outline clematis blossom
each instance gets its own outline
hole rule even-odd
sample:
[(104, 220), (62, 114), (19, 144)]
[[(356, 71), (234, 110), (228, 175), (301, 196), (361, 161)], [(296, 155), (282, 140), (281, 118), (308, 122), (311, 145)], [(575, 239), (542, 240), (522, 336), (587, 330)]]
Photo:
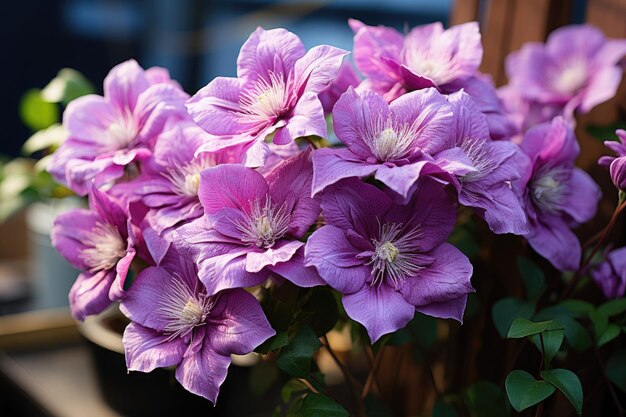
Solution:
[[(380, 95), (369, 91), (358, 93), (352, 87), (339, 99), (333, 110), (333, 124), (337, 137), (346, 144), (346, 148), (323, 148), (313, 152), (313, 194), (318, 193), (330, 185), (344, 178), (353, 177), (364, 177), (372, 174), (396, 193), (403, 198), (408, 197), (417, 178), (422, 174), (447, 175), (444, 171), (437, 167), (430, 156), (448, 148), (453, 139), (450, 133), (450, 127), (454, 122), (454, 116), (450, 105), (444, 96), (432, 88), (409, 93), (388, 104)], [(448, 181), (454, 181), (454, 177), (448, 174)]]
[(199, 276), (210, 296), (224, 289), (256, 286), (264, 282), (272, 273), (289, 280), (302, 287), (309, 287), (322, 284), (314, 269), (304, 266), (304, 243), (300, 240), (319, 216), (319, 202), (310, 197), (312, 170), (308, 152), (304, 152), (281, 163), (265, 176), (250, 168), (230, 164), (220, 165), (202, 172), (198, 197), (204, 209), (204, 216), (177, 229), (173, 241), (191, 249), (199, 266)]
[(127, 185), (133, 190), (129, 190), (149, 208), (146, 218), (153, 229), (160, 234), (184, 222), (190, 221), (200, 217), (204, 212), (198, 196), (198, 192), (200, 181), (200, 173), (205, 169), (224, 163), (240, 163), (242, 159), (241, 150), (236, 147), (212, 153), (195, 153), (201, 146), (212, 138), (193, 123), (173, 127), (158, 138), (153, 154), (154, 164), (148, 165), (146, 170), (138, 177)]
[(172, 246), (159, 267), (148, 267), (139, 274), (120, 306), (121, 311), (131, 320), (123, 335), (127, 367), (129, 371), (149, 372), (157, 368), (176, 366), (175, 376), (184, 388), (193, 393), (204, 397), (216, 404), (220, 386), (226, 378), (232, 354), (248, 354), (275, 333), (268, 322), (257, 300), (243, 289), (228, 290), (210, 296), (198, 278), (196, 266)]
[(60, 215), (55, 220), (51, 233), (52, 244), (61, 255), (76, 268), (83, 271), (78, 277), (70, 291), (69, 298), (72, 315), (78, 320), (83, 320), (86, 316), (99, 313), (109, 306), (112, 300), (120, 300), (124, 295), (124, 284), (131, 264), (136, 254), (137, 237), (128, 215), (116, 200), (93, 187), (89, 195), (90, 209), (74, 209)]
[[(439, 166), (458, 177), (459, 202), (468, 207), (473, 207), (486, 221), (494, 233), (506, 233), (523, 234), (527, 233), (526, 218), (519, 199), (510, 182), (520, 178), (523, 170), (528, 166), (527, 158), (516, 144), (506, 141), (492, 141), (489, 137), (489, 129), (484, 115), (478, 111), (469, 95), (462, 91), (449, 95), (448, 99), (454, 109), (455, 117), (454, 141), (451, 148), (433, 156)], [(464, 158), (458, 161), (459, 150)]]
[(433, 87), (446, 95), (464, 89), (475, 101), (480, 111), (486, 115), (492, 139), (506, 138), (514, 133), (514, 127), (506, 118), (492, 82), (486, 75), (480, 73), (478, 69), (482, 60), (483, 50), (477, 21), (453, 26), (445, 31), (441, 22), (415, 27), (405, 36), (391, 28), (383, 26), (369, 26), (351, 18), (349, 23), (354, 33), (354, 58), (357, 68), (368, 78), (359, 86), (359, 90), (373, 90), (380, 93), (389, 103), (407, 92)]
[(605, 141), (604, 145), (616, 153), (618, 157), (604, 156), (599, 159), (598, 163), (602, 166), (609, 168), (611, 178), (613, 183), (618, 190), (626, 190), (626, 130), (619, 129), (615, 132), (620, 142), (612, 141)]
[(587, 113), (595, 106), (615, 96), (624, 70), (618, 64), (626, 54), (626, 39), (607, 39), (598, 28), (588, 25), (571, 25), (557, 29), (550, 34), (545, 44), (536, 42), (526, 43), (520, 50), (509, 55), (506, 60), (506, 70), (511, 85), (515, 88), (528, 100), (560, 106), (565, 117), (571, 117), (575, 109), (582, 113)]
[(307, 52), (299, 38), (294, 34), (284, 29), (265, 30), (259, 27), (242, 46), (237, 63), (237, 78), (217, 77), (193, 96), (187, 103), (188, 113), (197, 124), (217, 139), (201, 147), (201, 151), (214, 151), (234, 145), (243, 146), (247, 152), (246, 165), (255, 167), (263, 165), (268, 153), (265, 139), (273, 135), (273, 143), (284, 146), (299, 137), (312, 135), (327, 137), (327, 129), (323, 111), (318, 95), (337, 76), (343, 57), (349, 52), (326, 45), (316, 46)]
[(624, 297), (626, 290), (626, 246), (613, 250), (605, 254), (605, 258), (603, 262), (591, 268), (590, 274), (593, 280), (601, 290), (606, 298), (613, 299)]
[(344, 307), (350, 317), (365, 326), (373, 343), (383, 335), (402, 328), (413, 318), (415, 311), (441, 318), (451, 318), (462, 321), (468, 294), (474, 291), (470, 282), (472, 267), (468, 259), (455, 247), (445, 242), (452, 230), (456, 217), (455, 203), (440, 184), (429, 178), (420, 179), (418, 188), (407, 205), (394, 204), (386, 194), (373, 186), (352, 178), (337, 183), (325, 189), (321, 197), (321, 205), (327, 224), (314, 232), (305, 247), (306, 264), (316, 268), (324, 281), (341, 293)]
[(169, 77), (166, 70), (157, 68), (144, 71), (133, 59), (118, 65), (111, 70), (104, 81), (104, 96), (92, 95), (83, 96), (69, 103), (63, 115), (63, 124), (70, 136), (52, 156), (48, 169), (55, 179), (83, 197), (90, 191), (92, 182), (98, 187), (116, 180), (124, 175), (126, 166), (149, 156), (157, 136), (162, 132), (167, 120), (182, 120), (187, 117), (184, 104), (188, 96)]
[(530, 165), (525, 174), (516, 184), (523, 193), (524, 208), (527, 214), (529, 233), (526, 238), (535, 251), (548, 260), (559, 270), (577, 270), (581, 256), (581, 245), (571, 228), (589, 220), (595, 215), (601, 194), (599, 187), (586, 172), (576, 167), (574, 163), (579, 153), (579, 147), (572, 129), (562, 117), (556, 117), (549, 123), (543, 123), (531, 129), (526, 133), (520, 146), (523, 152), (529, 157)]

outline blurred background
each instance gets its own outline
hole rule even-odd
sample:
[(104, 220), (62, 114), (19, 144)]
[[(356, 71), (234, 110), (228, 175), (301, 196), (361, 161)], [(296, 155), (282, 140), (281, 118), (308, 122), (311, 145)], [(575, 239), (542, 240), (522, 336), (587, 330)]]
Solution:
[[(352, 32), (347, 24), (348, 18), (356, 18), (370, 25), (383, 24), (402, 31), (424, 23), (441, 21), (445, 26), (471, 20), (480, 20), (485, 54), (482, 70), (492, 75), (498, 85), (504, 83), (503, 57), (527, 40), (544, 40), (552, 29), (568, 23), (590, 22), (602, 27), (609, 37), (626, 37), (626, 3), (621, 0), (277, 0), (4, 0), (0, 17), (0, 50), (4, 64), (0, 66), (2, 84), (0, 156), (0, 416), (101, 416), (142, 415), (138, 413), (120, 414), (119, 391), (99, 391), (95, 376), (108, 379), (107, 370), (126, 375), (120, 353), (121, 341), (106, 334), (94, 335), (89, 328), (81, 330), (90, 338), (91, 352), (99, 358), (96, 362), (80, 340), (76, 327), (67, 310), (67, 294), (77, 274), (53, 251), (48, 236), (56, 212), (84, 203), (76, 200), (51, 200), (41, 197), (62, 196), (63, 192), (50, 184), (49, 179), (26, 160), (13, 160), (38, 148), (23, 148), (24, 143), (39, 127), (28, 122), (29, 114), (51, 112), (50, 120), (61, 117), (62, 105), (53, 110), (29, 100), (27, 92), (45, 87), (65, 67), (73, 68), (85, 76), (85, 87), (102, 94), (102, 81), (112, 66), (133, 57), (144, 67), (163, 66), (191, 95), (214, 77), (235, 75), (239, 47), (257, 26), (268, 28), (283, 27), (298, 34), (307, 48), (320, 44), (334, 45), (348, 50), (352, 49)], [(623, 84), (619, 94), (621, 104), (610, 103), (599, 107), (588, 119), (603, 122), (615, 117), (626, 96)], [(161, 415), (167, 407), (159, 402), (159, 391), (152, 388), (147, 394), (161, 411), (151, 415)], [(104, 386), (117, 386), (124, 390), (136, 382), (132, 379), (105, 382)], [(589, 161), (597, 159), (595, 151), (586, 156)], [(166, 389), (170, 375), (163, 373)], [(230, 415), (225, 411), (218, 411), (218, 415)], [(172, 394), (167, 388), (164, 397)]]

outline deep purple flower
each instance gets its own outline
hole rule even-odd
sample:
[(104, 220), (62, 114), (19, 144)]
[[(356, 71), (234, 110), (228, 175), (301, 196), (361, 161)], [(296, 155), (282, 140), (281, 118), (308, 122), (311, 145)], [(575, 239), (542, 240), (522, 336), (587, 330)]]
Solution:
[(90, 209), (73, 209), (56, 217), (51, 233), (52, 242), (57, 251), (75, 267), (83, 272), (78, 277), (69, 294), (69, 298), (72, 314), (77, 320), (82, 320), (88, 315), (99, 313), (111, 304), (111, 300), (121, 299), (124, 294), (124, 283), (130, 266), (136, 254), (136, 236), (127, 214), (114, 199), (94, 187), (89, 195)]
[(333, 114), (335, 135), (346, 144), (346, 148), (335, 149), (325, 148), (317, 150), (313, 153), (313, 194), (320, 192), (326, 187), (344, 178), (353, 177), (362, 177), (374, 174), (376, 178), (404, 198), (408, 197), (411, 189), (420, 174), (442, 171), (433, 164), (429, 154), (434, 154), (449, 148), (452, 140), (450, 127), (454, 122), (453, 110), (445, 97), (432, 88), (413, 92), (400, 97), (389, 105), (379, 94), (369, 91), (358, 94), (351, 86), (334, 107)]
[(247, 166), (262, 166), (267, 153), (265, 138), (273, 134), (273, 142), (282, 145), (287, 144), (299, 137), (313, 135), (327, 137), (327, 129), (322, 107), (318, 95), (336, 76), (346, 51), (325, 45), (315, 47), (307, 52), (299, 38), (294, 34), (283, 29), (265, 30), (259, 27), (242, 46), (237, 63), (237, 78), (217, 77), (192, 97), (187, 104), (188, 113), (200, 127), (218, 138), (204, 146), (201, 150), (212, 151), (235, 145), (243, 145), (247, 150)]
[(524, 136), (521, 147), (530, 160), (530, 167), (519, 181), (519, 189), (523, 190), (525, 210), (527, 214), (530, 233), (526, 237), (532, 248), (553, 264), (558, 270), (576, 270), (580, 264), (581, 248), (578, 239), (571, 229), (579, 224), (590, 220), (595, 214), (601, 194), (599, 187), (585, 171), (575, 167), (574, 163), (579, 153), (579, 147), (571, 127), (561, 117), (557, 117), (550, 123), (541, 124), (529, 130)]
[(354, 32), (354, 58), (356, 66), (367, 78), (359, 87), (359, 91), (371, 89), (382, 95), (389, 103), (407, 92), (435, 86), (442, 93), (449, 94), (463, 89), (474, 99), (479, 110), (487, 116), (491, 136), (495, 139), (505, 138), (513, 134), (513, 126), (506, 118), (492, 82), (489, 78), (479, 72), (483, 51), (477, 21), (454, 26), (445, 30), (440, 22), (416, 27), (404, 36), (392, 28), (381, 26), (368, 26), (356, 20), (348, 21)]
[(181, 223), (195, 219), (201, 216), (204, 212), (198, 196), (198, 189), (200, 182), (200, 173), (205, 169), (224, 163), (240, 163), (242, 159), (241, 151), (236, 147), (212, 153), (207, 152), (196, 154), (197, 150), (211, 138), (208, 134), (194, 124), (189, 124), (180, 126), (176, 126), (163, 134), (158, 138), (154, 151), (154, 164), (147, 167), (146, 171), (132, 182), (127, 184), (128, 191), (139, 197), (143, 203), (150, 209), (146, 217), (151, 227), (159, 234)]
[(455, 224), (456, 212), (454, 200), (447, 194), (442, 185), (429, 178), (419, 180), (419, 187), (407, 205), (395, 205), (385, 193), (375, 187), (355, 179), (344, 180), (323, 190), (321, 205), (327, 224), (313, 233), (305, 248), (307, 265), (315, 266), (325, 282), (343, 294), (343, 304), (348, 315), (365, 326), (373, 343), (383, 335), (404, 327), (413, 317), (416, 310), (436, 317), (462, 320), (468, 293), (474, 291), (470, 283), (472, 267), (467, 258), (456, 248), (445, 242)]
[[(447, 96), (454, 109), (456, 124), (453, 135), (455, 139), (451, 148), (433, 156), (440, 167), (457, 176), (459, 187), (459, 202), (466, 206), (475, 208), (486, 221), (493, 233), (506, 233), (527, 234), (526, 217), (519, 200), (510, 183), (523, 175), (520, 171), (528, 166), (527, 158), (516, 144), (506, 141), (493, 141), (489, 139), (489, 129), (484, 114), (478, 111), (469, 95), (459, 92)], [(462, 158), (458, 160), (460, 149)]]
[(582, 113), (587, 113), (595, 106), (613, 97), (621, 80), (623, 69), (617, 65), (626, 53), (626, 40), (608, 40), (600, 30), (590, 25), (571, 25), (556, 30), (551, 33), (545, 45), (537, 42), (526, 43), (520, 51), (510, 54), (506, 61), (506, 69), (511, 85), (518, 89), (525, 98), (542, 103), (560, 105), (565, 116), (570, 116), (576, 108)]
[(626, 247), (622, 247), (617, 249), (610, 251), (603, 262), (591, 269), (591, 276), (595, 282), (602, 291), (605, 297), (609, 299), (614, 299), (624, 297), (626, 290)]
[(609, 167), (611, 179), (618, 190), (626, 190), (626, 130), (619, 129), (615, 132), (620, 142), (612, 141), (605, 141), (604, 144), (618, 155), (617, 157), (605, 156), (601, 157), (598, 162), (602, 166)]
[(239, 165), (224, 164), (202, 172), (199, 193), (199, 197), (205, 212), (204, 216), (177, 229), (174, 239), (193, 250), (199, 266), (199, 276), (211, 295), (223, 289), (255, 286), (264, 282), (272, 272), (291, 281), (300, 286), (307, 287), (323, 284), (313, 268), (304, 267), (303, 244), (301, 239), (318, 217), (319, 207), (317, 200), (310, 197), (312, 170), (308, 152), (304, 152), (280, 164), (264, 177), (258, 171)]
[(274, 334), (258, 302), (251, 294), (241, 289), (227, 290), (211, 296), (198, 279), (196, 267), (188, 258), (171, 249), (159, 267), (147, 267), (139, 274), (120, 306), (122, 311), (132, 322), (127, 327), (123, 336), (128, 371), (150, 372), (156, 368), (176, 366), (176, 379), (190, 392), (204, 397), (215, 403), (231, 362), (231, 354), (247, 354)]
[(88, 95), (72, 101), (65, 110), (63, 123), (70, 136), (53, 155), (48, 168), (56, 180), (67, 186), (80, 195), (86, 195), (91, 188), (92, 180), (98, 187), (123, 176), (126, 165), (148, 156), (156, 138), (163, 130), (165, 124), (168, 119), (183, 119), (186, 115), (184, 105), (187, 95), (171, 81), (163, 69), (146, 72), (133, 59), (113, 67), (104, 82), (104, 97), (96, 95)]

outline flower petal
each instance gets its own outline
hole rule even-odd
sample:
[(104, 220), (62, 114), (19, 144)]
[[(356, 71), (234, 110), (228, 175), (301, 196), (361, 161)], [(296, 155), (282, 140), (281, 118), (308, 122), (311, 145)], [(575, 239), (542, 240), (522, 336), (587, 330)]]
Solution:
[(172, 340), (167, 340), (167, 336), (161, 334), (151, 329), (142, 326), (136, 323), (130, 323), (125, 329), (122, 340), (125, 349), (126, 365), (129, 371), (150, 372), (157, 368), (163, 368), (176, 365), (181, 362), (187, 346), (179, 337)]

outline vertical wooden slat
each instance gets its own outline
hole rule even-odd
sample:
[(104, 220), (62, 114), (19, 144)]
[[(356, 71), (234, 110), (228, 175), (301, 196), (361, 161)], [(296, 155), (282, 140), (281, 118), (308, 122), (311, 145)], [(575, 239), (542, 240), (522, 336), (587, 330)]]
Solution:
[(486, 15), (485, 24), (482, 29), (483, 37), (484, 56), (481, 68), (483, 72), (491, 74), (498, 85), (504, 81), (504, 65), (503, 63), (505, 52), (508, 48), (510, 33), (510, 20), (512, 13), (514, 4), (514, 0), (491, 0)]
[(480, 20), (479, 16), (479, 12), (480, 0), (455, 0), (450, 17), (450, 25), (454, 25), (471, 21)]

